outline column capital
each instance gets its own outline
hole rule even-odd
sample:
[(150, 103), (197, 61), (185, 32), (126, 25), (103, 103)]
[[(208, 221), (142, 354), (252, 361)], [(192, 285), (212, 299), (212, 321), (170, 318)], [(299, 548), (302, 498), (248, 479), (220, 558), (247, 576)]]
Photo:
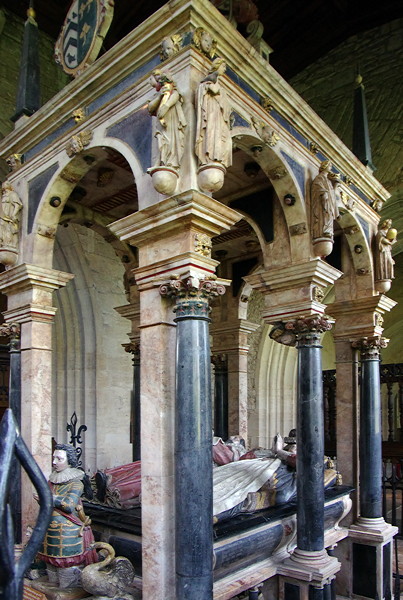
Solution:
[(352, 347), (360, 350), (362, 360), (379, 360), (380, 356), (380, 350), (387, 347), (389, 340), (386, 338), (377, 335), (370, 337), (365, 337), (358, 340), (352, 340)]
[(207, 318), (210, 311), (209, 300), (221, 295), (225, 295), (225, 284), (228, 284), (227, 280), (218, 279), (214, 276), (206, 279), (200, 279), (197, 277), (189, 276), (181, 279), (179, 276), (173, 276), (170, 281), (165, 283), (160, 286), (160, 295), (171, 298), (176, 298), (176, 305), (173, 310), (176, 314), (176, 319), (183, 317), (203, 317)]
[(10, 351), (19, 351), (20, 347), (21, 327), (19, 323), (13, 322), (6, 322), (0, 326), (0, 336), (9, 337), (10, 339)]
[(331, 330), (334, 320), (325, 315), (309, 315), (286, 321), (275, 322), (272, 330), (269, 335), (270, 338), (285, 345), (294, 346), (298, 343), (306, 344), (307, 343), (313, 344), (320, 339), (321, 334), (327, 331)]
[(128, 343), (122, 344), (123, 349), (124, 348), (125, 352), (132, 354), (133, 360), (133, 364), (140, 364), (141, 350), (140, 346), (140, 342), (132, 340)]
[(262, 315), (264, 320), (268, 323), (296, 318), (300, 315), (308, 315), (321, 314), (325, 313), (326, 305), (322, 303), (326, 287), (332, 284), (343, 274), (321, 259), (317, 258), (309, 261), (257, 272), (244, 278), (252, 287), (262, 292), (265, 297), (265, 308)]

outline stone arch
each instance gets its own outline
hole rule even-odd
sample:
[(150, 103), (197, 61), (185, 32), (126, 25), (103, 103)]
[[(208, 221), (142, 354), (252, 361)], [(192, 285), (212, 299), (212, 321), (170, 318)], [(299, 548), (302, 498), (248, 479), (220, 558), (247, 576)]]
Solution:
[[(87, 173), (95, 166), (94, 153), (98, 148), (106, 149), (110, 148), (121, 154), (130, 166), (134, 181), (143, 180), (143, 173), (138, 159), (125, 143), (113, 139), (104, 139), (101, 144), (88, 145), (82, 152), (69, 159), (64, 153), (59, 159), (58, 168), (51, 178), (40, 200), (33, 222), (32, 229), (33, 237), (30, 255), (27, 261), (41, 266), (51, 268), (52, 263), (54, 240), (57, 227), (62, 220), (62, 213), (72, 192)], [(126, 245), (114, 240), (114, 236), (107, 229), (108, 222), (99, 216), (95, 217), (94, 212), (82, 207), (77, 207), (75, 218), (77, 222), (84, 222), (94, 218), (94, 226), (103, 237), (113, 244), (118, 254), (125, 255), (132, 253)]]
[[(232, 131), (233, 143), (248, 155), (258, 164), (269, 180), (275, 191), (278, 198), (287, 228), (287, 239), (289, 246), (289, 258), (287, 262), (298, 260), (309, 259), (311, 255), (311, 244), (305, 198), (306, 179), (305, 174), (299, 173), (300, 182), (287, 160), (288, 155), (280, 142), (274, 147), (264, 144), (260, 138), (245, 127), (235, 127)], [(291, 204), (287, 204), (285, 200), (286, 195), (291, 195)], [(270, 260), (269, 256), (265, 256), (265, 262)], [(296, 161), (292, 162), (301, 167)], [(292, 161), (291, 155), (288, 160)]]
[(372, 296), (374, 287), (373, 276), (373, 262), (371, 244), (357, 215), (350, 211), (341, 208), (341, 213), (337, 223), (345, 242), (345, 247), (344, 256), (342, 256), (343, 270), (344, 277), (337, 280), (334, 285), (335, 287), (336, 298), (342, 293), (343, 299)]

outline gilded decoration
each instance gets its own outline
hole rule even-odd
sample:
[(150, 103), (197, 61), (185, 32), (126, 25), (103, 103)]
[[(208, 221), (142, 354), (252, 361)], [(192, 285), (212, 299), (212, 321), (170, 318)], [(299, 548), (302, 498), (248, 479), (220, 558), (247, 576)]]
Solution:
[(210, 33), (203, 29), (204, 28), (198, 27), (193, 33), (193, 43), (196, 48), (205, 54), (208, 58), (213, 59), (216, 55), (217, 41), (213, 39)]
[(271, 147), (275, 147), (279, 140), (280, 140), (280, 136), (271, 128), (268, 125), (261, 121), (256, 117), (252, 116), (251, 120), (254, 128), (259, 136), (265, 144)]
[(380, 350), (387, 347), (389, 340), (386, 338), (379, 336), (373, 336), (369, 337), (365, 337), (359, 340), (352, 341), (352, 347), (361, 351), (361, 360), (379, 360), (380, 356)]
[(72, 136), (67, 145), (65, 149), (68, 156), (72, 157), (84, 150), (85, 147), (89, 145), (91, 141), (93, 136), (93, 132), (89, 130), (84, 130), (77, 134)]
[(154, 70), (150, 79), (150, 83), (157, 92), (148, 104), (148, 110), (151, 116), (156, 117), (159, 125), (159, 128), (155, 135), (158, 141), (159, 155), (159, 165), (176, 169), (180, 166), (184, 150), (184, 132), (187, 122), (182, 108), (183, 98), (177, 89), (176, 84), (168, 72), (160, 69)]
[(23, 155), (21, 154), (15, 153), (10, 155), (10, 156), (6, 158), (6, 162), (8, 166), (10, 172), (14, 172), (19, 168), (21, 167), (22, 163), (22, 159)]
[(371, 202), (371, 204), (372, 208), (379, 213), (383, 206), (383, 200), (379, 199), (376, 199)]
[(75, 110), (74, 110), (72, 114), (72, 117), (76, 123), (82, 122), (85, 118), (86, 116), (86, 112), (84, 108), (79, 108)]
[(341, 190), (340, 193), (340, 197), (341, 201), (348, 211), (352, 211), (354, 210), (356, 205), (356, 201), (352, 198), (343, 190)]
[(319, 149), (316, 143), (314, 142), (310, 142), (309, 145), (309, 150), (311, 154), (316, 155), (319, 151)]
[(261, 105), (265, 111), (269, 113), (274, 109), (274, 105), (272, 99), (269, 97), (265, 97), (261, 99)]
[(212, 244), (210, 237), (206, 234), (200, 233), (195, 233), (195, 241), (194, 245), (195, 249), (195, 252), (204, 256), (209, 257), (211, 256), (211, 252)]
[(0, 262), (8, 268), (14, 265), (17, 261), (19, 249), (20, 223), (23, 204), (19, 196), (15, 191), (11, 183), (6, 180), (2, 185), (1, 209), (0, 218)]
[(164, 61), (170, 58), (179, 52), (181, 48), (182, 40), (182, 36), (179, 34), (173, 34), (175, 35), (165, 37), (161, 42), (160, 55), (161, 60)]
[(325, 290), (319, 286), (314, 286), (312, 289), (312, 299), (317, 302), (322, 303), (325, 295)]

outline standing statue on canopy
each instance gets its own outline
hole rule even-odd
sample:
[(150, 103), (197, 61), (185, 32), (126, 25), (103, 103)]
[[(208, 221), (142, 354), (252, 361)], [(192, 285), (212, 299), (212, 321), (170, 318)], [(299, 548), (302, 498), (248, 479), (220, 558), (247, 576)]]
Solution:
[(231, 111), (225, 91), (219, 83), (219, 77), (225, 73), (227, 63), (221, 58), (216, 58), (212, 63), (207, 76), (200, 82), (196, 96), (196, 111), (197, 111), (195, 152), (202, 166), (216, 161), (225, 167), (232, 166), (232, 142), (230, 130), (230, 117)]
[(331, 176), (332, 163), (328, 160), (324, 160), (319, 167), (319, 174), (313, 179), (311, 190), (311, 221), (312, 239), (327, 238), (333, 240), (334, 226), (334, 220), (338, 218), (339, 214), (335, 189), (336, 178)]
[(394, 278), (394, 261), (392, 257), (392, 247), (396, 240), (396, 230), (391, 227), (392, 223), (392, 219), (387, 219), (380, 224), (376, 237), (376, 244), (374, 256), (375, 261), (375, 280), (390, 280)]
[(160, 155), (159, 164), (163, 166), (171, 167), (175, 169), (179, 168), (184, 150), (184, 130), (187, 124), (182, 106), (183, 100), (176, 87), (175, 83), (169, 74), (159, 69), (153, 71), (150, 81), (151, 85), (156, 89), (157, 93), (147, 106), (150, 114), (158, 119), (161, 128), (156, 132)]

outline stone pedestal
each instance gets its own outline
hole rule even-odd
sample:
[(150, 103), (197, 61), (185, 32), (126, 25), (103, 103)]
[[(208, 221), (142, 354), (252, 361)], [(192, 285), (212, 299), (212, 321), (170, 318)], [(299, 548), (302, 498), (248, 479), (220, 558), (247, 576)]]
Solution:
[(393, 537), (398, 533), (398, 528), (385, 523), (384, 518), (374, 519), (359, 517), (356, 524), (352, 525), (349, 531), (349, 539), (351, 540), (353, 571), (352, 597), (361, 599), (388, 600), (393, 597), (392, 588), (392, 581)]

